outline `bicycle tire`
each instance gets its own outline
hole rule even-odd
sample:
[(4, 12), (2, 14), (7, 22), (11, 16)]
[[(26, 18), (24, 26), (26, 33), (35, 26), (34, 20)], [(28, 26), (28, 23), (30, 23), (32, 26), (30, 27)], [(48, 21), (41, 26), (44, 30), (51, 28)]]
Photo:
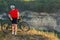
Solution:
[[(25, 32), (30, 30), (30, 27), (28, 23), (26, 22), (21, 22), (20, 21), (19, 26), (22, 31), (26, 31)], [(24, 28), (24, 26), (28, 28), (27, 30), (24, 30), (23, 26)]]

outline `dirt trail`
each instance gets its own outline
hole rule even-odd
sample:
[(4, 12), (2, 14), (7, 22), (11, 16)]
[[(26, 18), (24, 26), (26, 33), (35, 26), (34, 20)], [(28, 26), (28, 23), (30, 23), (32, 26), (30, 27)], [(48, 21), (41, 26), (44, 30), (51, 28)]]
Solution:
[(13, 36), (10, 34), (8, 34), (5, 38), (5, 40), (48, 40), (48, 38), (44, 38), (40, 35), (41, 36), (37, 35), (19, 35)]
[(11, 34), (11, 31), (6, 31), (6, 30), (2, 33), (4, 33), (3, 36), (4, 34), (4, 39), (2, 40), (58, 40), (57, 36), (56, 38), (55, 35), (53, 33), (41, 32), (37, 30), (29, 30), (28, 32), (18, 31), (18, 34), (16, 36)]

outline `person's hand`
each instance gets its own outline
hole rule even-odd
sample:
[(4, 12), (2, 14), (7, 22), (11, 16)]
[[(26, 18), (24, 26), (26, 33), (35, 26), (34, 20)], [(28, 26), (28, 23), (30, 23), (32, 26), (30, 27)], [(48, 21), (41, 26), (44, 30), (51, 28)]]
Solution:
[(18, 19), (18, 22), (22, 22), (22, 19)]
[(20, 18), (20, 21), (22, 21), (22, 18)]
[(20, 22), (20, 19), (18, 19), (18, 22)]
[(10, 18), (11, 21), (14, 19)]

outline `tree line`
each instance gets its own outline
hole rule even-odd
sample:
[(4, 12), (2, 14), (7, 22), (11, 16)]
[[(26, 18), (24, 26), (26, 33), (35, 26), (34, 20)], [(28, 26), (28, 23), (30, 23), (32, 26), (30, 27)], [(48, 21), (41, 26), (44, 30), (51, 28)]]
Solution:
[(57, 12), (60, 8), (60, 0), (39, 0), (31, 1), (27, 1), (15, 0), (0, 0), (0, 13), (7, 12), (11, 9), (8, 7), (12, 4), (16, 5), (17, 8), (21, 11), (29, 10), (29, 11), (42, 12)]

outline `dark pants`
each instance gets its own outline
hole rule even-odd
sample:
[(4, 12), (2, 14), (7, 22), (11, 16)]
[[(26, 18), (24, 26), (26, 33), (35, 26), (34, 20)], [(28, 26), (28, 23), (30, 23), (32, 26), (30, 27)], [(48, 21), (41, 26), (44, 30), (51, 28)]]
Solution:
[(17, 18), (13, 18), (12, 23), (13, 24), (17, 24)]

